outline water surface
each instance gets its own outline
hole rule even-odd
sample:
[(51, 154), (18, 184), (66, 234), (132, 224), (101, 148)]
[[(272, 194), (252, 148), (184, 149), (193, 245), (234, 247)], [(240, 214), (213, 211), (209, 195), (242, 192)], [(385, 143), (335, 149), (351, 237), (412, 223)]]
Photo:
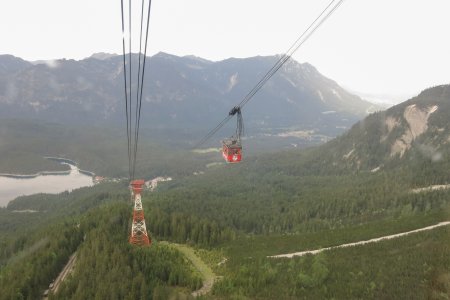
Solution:
[(70, 191), (77, 188), (93, 185), (92, 177), (81, 173), (77, 167), (69, 164), (71, 170), (69, 174), (61, 175), (42, 175), (32, 178), (12, 178), (0, 176), (0, 206), (6, 206), (8, 202), (19, 196), (26, 195), (30, 195), (38, 193), (46, 193), (57, 194), (66, 191)]

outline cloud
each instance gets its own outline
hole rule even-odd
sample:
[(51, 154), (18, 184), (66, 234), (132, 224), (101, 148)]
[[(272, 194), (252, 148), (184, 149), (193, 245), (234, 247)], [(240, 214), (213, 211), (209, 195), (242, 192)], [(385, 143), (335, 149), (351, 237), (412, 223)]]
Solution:
[(420, 153), (425, 157), (429, 159), (433, 162), (438, 162), (442, 160), (443, 158), (443, 157), (442, 153), (432, 146), (428, 145), (420, 145), (418, 148)]
[(54, 69), (59, 67), (60, 65), (59, 61), (57, 60), (47, 60), (44, 62), (47, 67)]

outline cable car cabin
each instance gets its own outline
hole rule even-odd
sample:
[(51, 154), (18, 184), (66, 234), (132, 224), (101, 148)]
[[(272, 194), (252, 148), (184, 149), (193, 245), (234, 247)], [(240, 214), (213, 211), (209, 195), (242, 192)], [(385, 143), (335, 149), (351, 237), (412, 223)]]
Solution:
[(237, 163), (241, 161), (242, 157), (242, 146), (241, 142), (236, 139), (230, 138), (232, 139), (227, 139), (222, 141), (223, 145), (223, 149), (222, 153), (224, 158), (227, 163)]

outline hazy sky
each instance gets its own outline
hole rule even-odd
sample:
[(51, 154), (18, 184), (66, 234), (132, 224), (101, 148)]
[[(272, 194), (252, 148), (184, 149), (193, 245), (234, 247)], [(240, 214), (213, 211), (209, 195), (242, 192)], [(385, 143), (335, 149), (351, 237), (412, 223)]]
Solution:
[[(311, 63), (321, 72), (347, 88), (361, 92), (381, 94), (413, 94), (429, 86), (450, 83), (450, 40), (448, 31), (450, 27), (450, 0), (347, 0), (301, 48), (294, 56), (297, 61)], [(188, 0), (153, 0), (152, 5), (148, 54), (152, 55), (160, 51), (178, 55), (194, 55), (215, 61), (233, 57), (244, 57), (284, 53), (330, 0)], [(11, 54), (30, 60), (65, 58), (82, 59), (96, 52), (121, 53), (121, 37), (120, 0), (30, 0), (14, 1), (0, 0), (0, 54)], [(133, 0), (136, 7), (141, 2)]]

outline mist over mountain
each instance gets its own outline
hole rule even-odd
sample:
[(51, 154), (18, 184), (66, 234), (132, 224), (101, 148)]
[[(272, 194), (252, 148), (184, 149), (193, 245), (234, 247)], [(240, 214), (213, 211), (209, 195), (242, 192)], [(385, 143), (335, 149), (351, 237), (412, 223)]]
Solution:
[[(125, 116), (123, 62), (122, 56), (99, 53), (79, 61), (65, 59), (45, 62), (30, 62), (8, 55), (0, 56), (0, 118), (31, 118), (69, 124), (100, 125), (123, 125)], [(233, 58), (215, 62), (192, 56), (180, 57), (164, 53), (159, 53), (147, 58), (141, 126), (156, 128), (201, 128), (215, 125), (226, 116), (229, 110), (243, 99), (277, 60), (280, 56), (255, 57), (240, 59)], [(321, 75), (312, 65), (289, 60), (243, 110), (244, 121), (247, 128), (285, 128), (306, 129), (334, 136), (367, 114), (373, 106), (341, 88), (337, 83)], [(132, 54), (133, 66), (137, 66), (138, 55)]]
[(418, 94), (419, 90), (415, 93), (401, 93), (403, 94), (395, 93), (377, 93), (365, 92), (357, 91), (347, 87), (343, 87), (351, 93), (361, 97), (361, 98), (377, 105), (383, 108), (383, 110), (400, 103)]

